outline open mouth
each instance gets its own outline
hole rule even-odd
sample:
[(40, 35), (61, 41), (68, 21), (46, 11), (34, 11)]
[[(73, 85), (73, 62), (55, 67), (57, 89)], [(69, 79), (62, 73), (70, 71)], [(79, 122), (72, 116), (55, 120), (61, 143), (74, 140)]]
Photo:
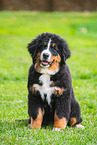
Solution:
[(52, 62), (44, 61), (46, 60), (41, 60), (40, 65), (42, 67), (47, 67), (51, 66), (51, 64), (55, 61), (53, 60)]

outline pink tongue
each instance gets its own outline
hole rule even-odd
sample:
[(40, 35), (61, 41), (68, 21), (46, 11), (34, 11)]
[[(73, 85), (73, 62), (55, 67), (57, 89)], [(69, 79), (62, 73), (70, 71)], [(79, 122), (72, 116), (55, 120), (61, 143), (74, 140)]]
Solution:
[(42, 62), (43, 65), (48, 65), (48, 62)]

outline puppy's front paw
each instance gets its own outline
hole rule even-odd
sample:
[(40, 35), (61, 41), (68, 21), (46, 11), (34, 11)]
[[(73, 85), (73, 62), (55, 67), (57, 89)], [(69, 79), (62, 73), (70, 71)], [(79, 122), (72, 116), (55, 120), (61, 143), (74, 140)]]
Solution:
[(84, 125), (78, 124), (74, 127), (79, 128), (85, 129), (84, 128), (86, 127), (82, 126)]
[(53, 128), (52, 132), (53, 131), (60, 131), (61, 133), (62, 129), (60, 128)]
[(32, 85), (34, 86), (30, 86), (30, 88), (29, 88), (32, 93), (34, 93), (38, 90), (36, 90), (36, 86)]
[(56, 87), (55, 86), (54, 94), (56, 94), (58, 96), (62, 95), (65, 90), (64, 88)]

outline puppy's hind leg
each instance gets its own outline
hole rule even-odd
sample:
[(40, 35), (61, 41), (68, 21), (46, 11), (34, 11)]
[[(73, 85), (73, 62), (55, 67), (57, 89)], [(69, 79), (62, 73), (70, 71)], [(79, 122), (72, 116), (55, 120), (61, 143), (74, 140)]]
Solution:
[(83, 128), (85, 127), (81, 125), (82, 120), (81, 115), (80, 107), (77, 101), (75, 99), (71, 105), (71, 113), (69, 121), (69, 125), (72, 126), (76, 127), (77, 128)]

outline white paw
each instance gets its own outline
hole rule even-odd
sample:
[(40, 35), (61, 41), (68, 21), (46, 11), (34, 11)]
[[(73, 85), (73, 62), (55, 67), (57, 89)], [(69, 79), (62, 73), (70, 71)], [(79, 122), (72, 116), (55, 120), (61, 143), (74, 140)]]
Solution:
[(53, 128), (52, 132), (53, 131), (62, 131), (62, 129), (60, 128)]
[(55, 90), (60, 91), (61, 89), (59, 87), (55, 87)]
[(84, 126), (80, 124), (79, 124), (74, 127), (79, 128), (80, 128), (84, 129)]

